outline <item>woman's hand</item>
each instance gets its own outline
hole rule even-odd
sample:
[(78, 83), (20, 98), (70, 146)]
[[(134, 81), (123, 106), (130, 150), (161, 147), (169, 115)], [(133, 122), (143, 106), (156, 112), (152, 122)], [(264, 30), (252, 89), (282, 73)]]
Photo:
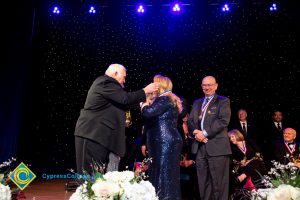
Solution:
[(141, 102), (140, 105), (142, 111), (143, 107), (150, 105), (149, 103), (145, 102)]
[(299, 168), (300, 168), (300, 162), (294, 162), (293, 165)]
[(180, 166), (184, 167), (188, 167), (196, 163), (194, 162), (196, 161), (190, 160), (184, 160), (180, 162)]

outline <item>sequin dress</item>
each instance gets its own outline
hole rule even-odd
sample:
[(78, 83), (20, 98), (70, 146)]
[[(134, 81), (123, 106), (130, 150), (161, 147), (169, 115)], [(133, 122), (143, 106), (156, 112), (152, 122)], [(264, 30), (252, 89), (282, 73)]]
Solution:
[(148, 153), (153, 160), (149, 167), (149, 180), (153, 185), (160, 200), (181, 200), (180, 183), (180, 160), (182, 144), (182, 139), (177, 129), (178, 110), (167, 96), (161, 96), (154, 101), (152, 105), (146, 106), (142, 109), (142, 115), (146, 120), (147, 132), (146, 130)]

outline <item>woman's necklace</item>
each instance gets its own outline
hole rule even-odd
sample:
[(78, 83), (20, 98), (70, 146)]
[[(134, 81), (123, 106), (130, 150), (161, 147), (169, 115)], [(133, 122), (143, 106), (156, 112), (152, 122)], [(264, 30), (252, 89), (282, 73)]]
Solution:
[(172, 92), (170, 91), (172, 90), (167, 90), (165, 91), (159, 95), (159, 97), (164, 95), (165, 94)]
[(247, 151), (247, 150), (246, 146), (245, 141), (242, 141), (242, 145), (238, 145), (238, 147), (242, 152), (245, 156)]

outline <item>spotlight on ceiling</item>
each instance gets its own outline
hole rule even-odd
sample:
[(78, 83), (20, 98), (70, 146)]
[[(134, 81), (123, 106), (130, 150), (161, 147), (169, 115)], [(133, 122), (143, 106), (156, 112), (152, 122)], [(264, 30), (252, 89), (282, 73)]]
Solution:
[(183, 4), (182, 4), (178, 2), (174, 2), (170, 4), (170, 12), (174, 14), (178, 14), (182, 13), (183, 9)]
[(225, 12), (229, 12), (230, 9), (228, 4), (224, 4), (222, 8), (222, 11)]
[(95, 7), (93, 6), (91, 6), (89, 10), (90, 15), (91, 14), (95, 14), (96, 12)]
[(55, 14), (60, 14), (60, 10), (58, 6), (54, 6), (53, 10), (51, 11)]
[(270, 11), (277, 11), (277, 5), (278, 4), (274, 3), (270, 6), (270, 9), (269, 7)]
[(143, 14), (145, 11), (145, 6), (141, 4), (139, 4), (136, 9), (136, 12), (139, 14)]

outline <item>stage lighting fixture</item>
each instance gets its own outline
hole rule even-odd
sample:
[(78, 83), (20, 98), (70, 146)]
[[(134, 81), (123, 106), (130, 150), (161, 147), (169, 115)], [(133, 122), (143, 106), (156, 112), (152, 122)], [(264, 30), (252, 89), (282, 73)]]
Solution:
[(178, 3), (174, 3), (176, 4), (172, 5), (172, 11), (175, 12), (180, 12), (181, 9), (179, 4)]
[(95, 14), (96, 12), (95, 8), (93, 7), (95, 6), (91, 6), (89, 10), (90, 15), (91, 14)]
[(277, 11), (277, 4), (273, 3), (270, 8), (270, 11)]
[(225, 12), (229, 12), (230, 9), (229, 8), (228, 4), (224, 4), (223, 8), (222, 6), (222, 11)]
[(56, 5), (53, 9), (53, 13), (56, 14), (60, 14), (60, 10)]
[(139, 4), (136, 8), (136, 12), (139, 14), (143, 14), (145, 11), (145, 6), (141, 4)]

